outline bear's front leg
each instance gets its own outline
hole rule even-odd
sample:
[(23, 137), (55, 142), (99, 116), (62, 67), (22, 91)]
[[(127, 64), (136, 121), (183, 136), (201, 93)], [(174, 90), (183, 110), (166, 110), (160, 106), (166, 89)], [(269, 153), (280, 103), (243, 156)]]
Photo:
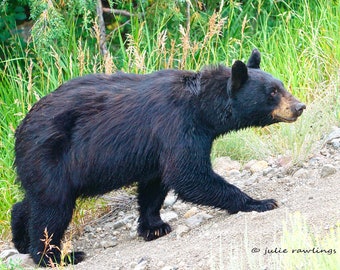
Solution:
[(183, 200), (197, 204), (211, 206), (227, 210), (231, 215), (240, 211), (248, 212), (253, 211), (262, 212), (271, 210), (277, 207), (276, 201), (272, 199), (260, 200), (256, 200), (252, 198), (235, 186), (226, 181), (218, 175), (212, 172), (208, 174), (195, 177), (194, 179), (189, 179), (188, 177), (180, 178), (184, 180), (178, 181), (174, 181), (171, 186), (179, 196)]
[(179, 152), (172, 151), (173, 155), (168, 161), (165, 167), (166, 171), (165, 170), (163, 181), (167, 184), (169, 188), (174, 190), (179, 196), (183, 200), (201, 205), (205, 205), (227, 210), (229, 213), (233, 214), (242, 211), (246, 212), (253, 211), (261, 212), (271, 210), (278, 206), (275, 200), (271, 199), (265, 200), (256, 200), (252, 198), (235, 186), (226, 181), (212, 170), (209, 156), (200, 156), (198, 152), (191, 151)]
[(163, 222), (160, 216), (160, 210), (167, 194), (168, 190), (161, 182), (159, 178), (146, 182), (140, 182), (138, 186), (138, 199), (140, 216), (139, 219), (138, 231), (139, 235), (143, 237), (147, 241), (153, 240), (165, 235), (171, 232), (171, 228), (168, 223)]

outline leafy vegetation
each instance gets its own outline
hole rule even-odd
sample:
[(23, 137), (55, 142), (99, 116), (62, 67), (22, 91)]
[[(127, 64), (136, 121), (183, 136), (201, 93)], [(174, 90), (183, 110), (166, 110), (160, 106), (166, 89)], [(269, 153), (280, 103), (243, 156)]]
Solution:
[[(8, 239), (9, 232), (10, 208), (22, 195), (15, 179), (13, 164), (14, 131), (17, 125), (36, 101), (69, 79), (89, 73), (100, 72), (112, 73), (116, 70), (139, 73), (144, 73), (166, 68), (200, 70), (204, 65), (221, 63), (230, 66), (235, 59), (246, 60), (255, 46), (261, 51), (263, 60), (262, 68), (280, 78), (291, 92), (308, 105), (308, 109), (296, 124), (280, 124), (263, 129), (248, 129), (219, 138), (214, 147), (213, 156), (228, 155), (235, 159), (246, 160), (280, 154), (291, 155), (297, 163), (305, 159), (323, 134), (333, 125), (340, 124), (340, 81), (339, 77), (340, 55), (340, 1), (315, 0), (311, 1), (262, 1), (197, 1), (197, 6), (191, 1), (116, 1), (118, 6), (113, 6), (113, 1), (108, 1), (112, 7), (127, 10), (133, 16), (111, 15), (107, 21), (107, 46), (110, 52), (104, 56), (99, 53), (99, 27), (95, 15), (94, 1), (49, 1), (45, 0), (23, 1), (1, 1), (0, 42), (0, 195), (0, 239)], [(25, 40), (16, 29), (13, 22), (24, 19), (23, 9), (29, 2), (31, 10), (30, 15), (34, 23), (30, 37)]]

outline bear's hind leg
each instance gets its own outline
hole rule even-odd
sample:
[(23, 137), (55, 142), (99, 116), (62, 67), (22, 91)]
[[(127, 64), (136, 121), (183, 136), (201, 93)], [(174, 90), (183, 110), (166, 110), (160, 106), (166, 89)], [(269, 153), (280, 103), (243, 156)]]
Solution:
[(12, 242), (13, 242), (16, 249), (21, 253), (25, 254), (29, 253), (29, 249), (30, 241), (28, 232), (29, 214), (29, 207), (28, 200), (25, 198), (24, 200), (15, 204), (12, 209), (11, 227), (12, 231)]
[(142, 183), (139, 183), (138, 190), (138, 195), (139, 211), (140, 213), (138, 231), (139, 235), (143, 237), (147, 241), (153, 240), (165, 235), (171, 232), (171, 228), (168, 223), (163, 222), (160, 216), (160, 210), (166, 196), (169, 190), (162, 184), (160, 179), (157, 179), (150, 181), (146, 184)]
[[(76, 201), (71, 198), (65, 203), (49, 203), (37, 201), (31, 201), (31, 214), (29, 226), (29, 234), (31, 242), (30, 249), (30, 253), (35, 263), (42, 267), (51, 266), (55, 263), (60, 264), (61, 260), (61, 255), (60, 246), (63, 235), (72, 217), (73, 211)], [(83, 252), (72, 252), (63, 259), (65, 263), (77, 264), (84, 259), (85, 255)]]

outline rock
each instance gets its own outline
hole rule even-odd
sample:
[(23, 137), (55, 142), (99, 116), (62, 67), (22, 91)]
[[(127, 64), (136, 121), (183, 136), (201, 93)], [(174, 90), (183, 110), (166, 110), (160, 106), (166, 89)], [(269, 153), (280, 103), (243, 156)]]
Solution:
[(333, 139), (331, 142), (331, 145), (336, 149), (340, 149), (340, 138), (335, 138), (337, 139)]
[(311, 157), (308, 162), (309, 167), (310, 166), (317, 167), (321, 161), (323, 159), (319, 156), (315, 155), (316, 156)]
[(178, 268), (177, 267), (169, 266), (163, 266), (165, 267), (161, 268), (161, 270), (177, 270)]
[(87, 224), (84, 228), (84, 232), (87, 233), (92, 232), (94, 230), (92, 226), (88, 225)]
[(322, 167), (320, 175), (322, 179), (323, 178), (324, 178), (331, 175), (336, 173), (337, 169), (332, 165), (331, 164), (327, 164)]
[(236, 177), (241, 175), (240, 171), (236, 169), (233, 169), (229, 171), (226, 173), (227, 178), (228, 177)]
[(129, 223), (134, 222), (132, 221), (136, 218), (135, 217), (134, 215), (129, 215), (119, 220), (113, 224), (113, 229), (118, 229), (124, 226)]
[(194, 215), (198, 213), (199, 211), (197, 207), (194, 207), (190, 208), (184, 215), (183, 214), (184, 218), (189, 218)]
[(252, 173), (261, 172), (268, 168), (268, 163), (266, 161), (262, 160), (263, 161), (257, 161), (253, 164), (251, 165), (249, 169)]
[(263, 170), (263, 176), (267, 176), (273, 174), (275, 171), (275, 169), (271, 167), (269, 167)]
[(162, 220), (165, 222), (170, 222), (174, 220), (177, 220), (178, 218), (178, 217), (177, 213), (173, 211), (169, 211), (169, 212), (162, 213), (161, 216)]
[(251, 166), (257, 162), (256, 160), (252, 160), (248, 161), (244, 166), (244, 169), (249, 171)]
[(298, 170), (293, 174), (293, 177), (306, 179), (307, 178), (309, 177), (309, 171), (306, 169), (302, 168)]
[(137, 230), (131, 230), (129, 234), (130, 239), (136, 239), (138, 236), (138, 234)]
[(258, 182), (258, 176), (259, 175), (255, 174), (253, 175), (244, 181), (243, 183), (245, 186), (249, 186), (254, 184), (254, 183)]
[(292, 157), (290, 156), (280, 156), (282, 157), (278, 158), (277, 163), (280, 167), (289, 167), (292, 163)]
[(87, 238), (89, 239), (93, 239), (97, 238), (97, 235), (95, 233), (91, 232), (87, 234)]
[[(11, 265), (19, 265), (23, 267), (36, 267), (36, 265), (33, 260), (30, 256), (29, 254), (23, 254), (17, 253), (19, 254), (15, 254), (12, 256), (8, 257), (8, 258), (5, 262)], [(10, 269), (12, 269), (11, 267)]]
[(178, 226), (175, 231), (176, 234), (178, 238), (183, 236), (185, 234), (190, 231), (189, 227), (185, 225), (178, 225)]
[(176, 202), (178, 197), (177, 196), (174, 192), (169, 192), (165, 199), (163, 204), (163, 208), (168, 208), (173, 206)]
[(288, 199), (286, 198), (282, 199), (281, 198), (280, 202), (283, 206), (284, 205), (288, 202)]
[(133, 269), (136, 270), (146, 270), (148, 267), (148, 262), (147, 258), (142, 258), (138, 263)]
[(193, 228), (198, 226), (204, 221), (212, 218), (213, 216), (210, 215), (204, 212), (200, 212), (202, 213), (198, 213), (186, 219), (185, 223), (189, 228)]
[(106, 231), (112, 230), (114, 227), (114, 223), (112, 222), (108, 222), (103, 225), (103, 230)]
[(7, 249), (9, 250), (5, 250), (0, 253), (0, 260), (4, 261), (5, 260), (9, 257), (20, 253), (15, 249)]
[(115, 237), (113, 239), (109, 240), (103, 240), (99, 243), (99, 247), (102, 248), (106, 249), (107, 248), (113, 247), (117, 245), (117, 241)]
[(155, 265), (157, 269), (164, 269), (162, 268), (166, 266), (166, 265), (164, 261), (158, 261)]
[(335, 127), (333, 131), (328, 135), (326, 139), (326, 143), (331, 144), (332, 144), (332, 141), (338, 139), (340, 139), (340, 128)]
[(231, 171), (232, 170), (237, 170), (239, 171), (241, 167), (241, 164), (238, 162), (233, 160), (232, 161), (230, 157), (219, 157), (215, 159), (213, 163), (213, 168), (215, 172), (223, 176), (226, 176), (227, 172)]

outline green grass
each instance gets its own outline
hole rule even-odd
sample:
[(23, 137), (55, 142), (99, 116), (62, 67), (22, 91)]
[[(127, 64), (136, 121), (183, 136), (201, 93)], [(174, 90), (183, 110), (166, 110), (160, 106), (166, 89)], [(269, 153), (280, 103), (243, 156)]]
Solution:
[(24, 269), (20, 264), (19, 262), (11, 262), (7, 263), (3, 262), (0, 259), (0, 270), (22, 270)]
[[(255, 270), (260, 269), (283, 270), (290, 270), (294, 269), (305, 270), (335, 270), (340, 268), (340, 258), (338, 254), (340, 241), (340, 224), (334, 224), (334, 227), (328, 230), (317, 228), (313, 228), (313, 226), (307, 223), (305, 217), (299, 212), (288, 214), (282, 219), (282, 229), (277, 232), (273, 232), (272, 242), (265, 246), (261, 243), (254, 243), (249, 238), (250, 232), (246, 226), (243, 237), (243, 243), (234, 243), (232, 239), (229, 243), (222, 242), (220, 248), (216, 247), (212, 252), (211, 259), (211, 270), (221, 270), (225, 269), (232, 270)], [(225, 252), (228, 252), (227, 259)], [(227, 251), (225, 248), (227, 244)]]
[(96, 35), (86, 28), (88, 39), (77, 39), (73, 23), (67, 22), (69, 37), (66, 47), (51, 46), (45, 49), (49, 52), (41, 55), (37, 53), (36, 44), (31, 44), (26, 51), (20, 47), (10, 53), (4, 48), (0, 47), (5, 57), (0, 63), (0, 195), (0, 239), (8, 239), (10, 231), (9, 226), (11, 205), (23, 196), (16, 183), (13, 165), (14, 130), (27, 112), (38, 99), (48, 93), (67, 80), (84, 74), (96, 72), (105, 72), (109, 73), (118, 69), (128, 72), (144, 73), (165, 68), (174, 68), (198, 70), (207, 64), (221, 63), (230, 66), (235, 59), (247, 60), (253, 47), (257, 47), (262, 53), (262, 62), (261, 67), (282, 80), (291, 92), (307, 104), (307, 109), (303, 116), (294, 124), (280, 124), (263, 129), (248, 129), (222, 137), (215, 144), (212, 156), (228, 155), (242, 161), (265, 158), (269, 155), (290, 154), (297, 163), (306, 158), (315, 147), (315, 142), (334, 125), (338, 125), (340, 120), (340, 84), (339, 77), (340, 55), (340, 1), (301, 1), (293, 6), (290, 1), (273, 2), (271, 9), (263, 10), (264, 1), (247, 1), (242, 5), (235, 1), (211, 15), (192, 9), (191, 26), (188, 30), (184, 23), (167, 28), (172, 18), (167, 15), (160, 16), (155, 26), (136, 17), (131, 20), (131, 30), (126, 39), (117, 29), (109, 41), (112, 51), (105, 60), (98, 53)]
[(340, 244), (340, 224), (336, 225), (321, 236), (313, 232), (312, 226), (307, 224), (306, 221), (301, 214), (297, 212), (292, 215), (290, 215), (288, 221), (285, 222), (283, 229), (283, 236), (281, 240), (281, 246), (286, 248), (289, 252), (287, 254), (282, 260), (282, 269), (320, 269), (335, 270), (340, 268), (340, 258), (338, 253)]

